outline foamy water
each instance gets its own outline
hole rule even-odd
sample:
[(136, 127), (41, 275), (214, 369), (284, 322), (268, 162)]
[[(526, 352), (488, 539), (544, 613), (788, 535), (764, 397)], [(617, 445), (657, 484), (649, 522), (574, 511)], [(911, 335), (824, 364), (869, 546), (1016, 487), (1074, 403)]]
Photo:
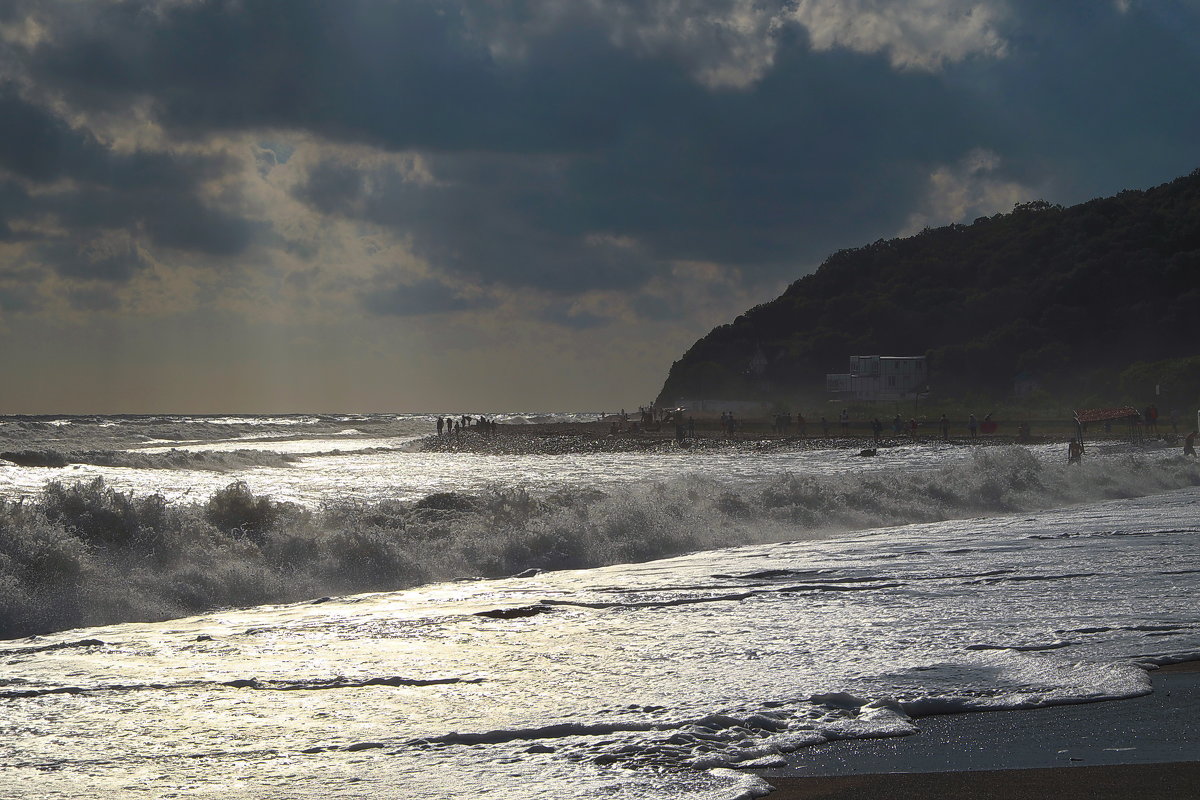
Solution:
[[(386, 537), (403, 538), (404, 556), (464, 568), (502, 562), (507, 567), (589, 564), (697, 550), (672, 558), (502, 579), (445, 581), (398, 591), (223, 611), (183, 619), (79, 629), (0, 644), (6, 736), (0, 739), (0, 788), (17, 796), (272, 797), (723, 798), (759, 796), (767, 787), (744, 769), (832, 738), (910, 734), (926, 713), (1019, 707), (1133, 696), (1150, 690), (1144, 665), (1200, 655), (1198, 469), (1172, 451), (1092, 448), (1083, 468), (1067, 468), (1057, 448), (908, 447), (869, 461), (846, 451), (755, 453), (720, 451), (515, 458), (387, 450), (345, 455), (322, 447), (285, 465), (236, 466), (224, 471), (98, 468), (105, 481), (143, 491), (211, 478), (214, 491), (234, 478), (316, 507), (348, 491), (378, 504), (453, 488), (470, 499), (423, 507), (371, 505), (370, 525), (356, 517), (354, 545), (378, 560)], [(281, 538), (238, 538), (191, 546), (163, 537), (166, 561), (137, 579), (129, 563), (122, 574), (144, 599), (197, 580), (191, 572), (242, 572), (259, 583)], [(97, 603), (121, 587), (94, 553), (82, 558), (78, 580), (93, 578)], [(25, 544), (57, 542), (46, 522), (11, 529)], [(4, 467), (9, 494), (18, 494), (33, 468)], [(374, 440), (412, 436), (394, 428), (382, 437), (361, 419), (353, 427)], [(332, 549), (304, 580), (332, 575)], [(330, 441), (329, 430), (296, 435), (288, 443)], [(336, 569), (352, 569), (343, 530)], [(176, 441), (202, 439), (184, 422)], [(333, 515), (293, 525), (336, 525)], [(190, 497), (207, 498), (207, 485), (194, 485)]]

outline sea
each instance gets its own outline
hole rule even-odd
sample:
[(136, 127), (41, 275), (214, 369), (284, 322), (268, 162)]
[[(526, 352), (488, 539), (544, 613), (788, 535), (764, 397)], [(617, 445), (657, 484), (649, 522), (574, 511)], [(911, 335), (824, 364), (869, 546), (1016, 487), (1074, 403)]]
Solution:
[[(0, 425), (0, 796), (48, 798), (608, 798), (729, 800), (764, 796), (771, 788), (757, 770), (803, 764), (806, 747), (835, 740), (916, 735), (929, 715), (1105, 701), (1149, 693), (1155, 666), (1200, 657), (1200, 466), (1167, 441), (1090, 443), (1081, 465), (1067, 465), (1065, 443), (1027, 446), (887, 440), (868, 458), (850, 441), (818, 440), (786, 445), (670, 446), (622, 452), (577, 447), (537, 454), (426, 450), (434, 415), (3, 416)], [(484, 414), (504, 424), (593, 421), (598, 414)]]

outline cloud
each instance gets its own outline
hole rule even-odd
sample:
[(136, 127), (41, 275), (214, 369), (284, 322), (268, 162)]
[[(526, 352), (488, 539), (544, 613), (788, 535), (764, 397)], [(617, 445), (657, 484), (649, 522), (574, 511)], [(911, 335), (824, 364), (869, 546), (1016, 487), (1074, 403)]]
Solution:
[(1034, 190), (1017, 182), (996, 177), (1002, 162), (997, 154), (985, 149), (974, 149), (954, 165), (939, 166), (930, 173), (927, 191), (919, 209), (910, 216), (900, 234), (904, 236), (919, 232), (923, 228), (963, 222), (976, 218), (1010, 210), (1017, 204), (1034, 199)]
[[(215, 256), (230, 256), (244, 251), (262, 233), (265, 225), (218, 206), (205, 196), (205, 186), (237, 171), (238, 165), (225, 154), (139, 150), (123, 151), (103, 142), (90, 130), (74, 127), (45, 106), (26, 100), (13, 82), (0, 85), (0, 115), (6, 122), (0, 129), (0, 170), (9, 174), (9, 190), (0, 195), (1, 231), (11, 235), (13, 221), (24, 217), (30, 224), (48, 219), (64, 233), (43, 234), (52, 245), (72, 244), (77, 248), (108, 230), (144, 236), (151, 244)], [(63, 274), (72, 274), (77, 268), (64, 264), (54, 266)], [(24, 201), (18, 211), (11, 197), (18, 191)], [(101, 271), (110, 276), (130, 273), (105, 267)], [(68, 251), (57, 245), (45, 252), (61, 254)]]
[(423, 335), (466, 349), (486, 340), (499, 351), (516, 317), (530, 353), (554, 338), (582, 342), (602, 328), (623, 353), (637, 351), (644, 376), (670, 364), (659, 337), (683, 344), (819, 264), (832, 251), (905, 231), (994, 212), (1036, 196), (1063, 204), (1165, 180), (1194, 169), (1200, 99), (1191, 86), (1200, 58), (1187, 33), (1200, 27), (1195, 4), (1044, 2), (1033, 0), (419, 0), (404, 2), (241, 0), (23, 0), (0, 5), (0, 285), (11, 316), (80, 320), (157, 319), (164, 327), (181, 314), (237, 320), (266, 338), (326, 325), (358, 344)]
[[(356, 221), (390, 232), (433, 272), (484, 284), (538, 288), (566, 294), (619, 287), (635, 290), (682, 260), (724, 264), (751, 282), (772, 282), (836, 250), (902, 227), (926, 206), (929, 177), (974, 147), (1002, 156), (992, 180), (1021, 185), (1066, 149), (1043, 134), (1049, 114), (1057, 132), (1079, 127), (1057, 113), (1061, 92), (1039, 88), (1085, 67), (1064, 62), (1053, 40), (1067, 25), (1052, 12), (1019, 2), (949, 0), (752, 2), (748, 0), (451, 2), (359, 3), (196, 1), (37, 5), (44, 35), (15, 49), (22, 85), (59, 100), (33, 103), (8, 90), (27, 133), (10, 132), (9, 167), (41, 182), (67, 177), (83, 185), (39, 196), (40, 211), (75, 229), (136, 229), (150, 247), (189, 251), (227, 262), (267, 243), (309, 260), (320, 257), (322, 219)], [(311, 214), (305, 237), (274, 237), (279, 211), (256, 213), (237, 198), (257, 181), (285, 191)], [(139, 108), (166, 147), (117, 150), (77, 121), (99, 120), (128, 138), (135, 134), (110, 121), (119, 108)], [(240, 139), (254, 143), (237, 160), (211, 143)], [(1106, 33), (1098, 21), (1083, 39), (1098, 51)], [(1101, 135), (1111, 140), (1133, 127), (1126, 122)]]
[(486, 302), (477, 290), (473, 291), (471, 287), (454, 287), (437, 280), (428, 279), (411, 283), (396, 283), (376, 287), (362, 296), (362, 306), (374, 314), (406, 317), (439, 314), (479, 308)]
[(70, 289), (67, 294), (68, 301), (73, 309), (80, 311), (113, 311), (120, 308), (120, 300), (109, 286), (90, 286)]
[(863, 53), (885, 53), (893, 67), (901, 69), (937, 70), (948, 62), (957, 62), (973, 56), (999, 58), (1006, 56), (1007, 46), (1003, 31), (1003, 3), (972, 0), (910, 0), (901, 3), (890, 0), (797, 0), (787, 17), (806, 29), (815, 49), (824, 50), (840, 47)]
[(539, 315), (542, 320), (564, 328), (580, 331), (591, 330), (609, 325), (612, 321), (610, 317), (583, 309), (575, 304), (564, 305), (559, 303), (555, 303), (543, 309)]
[(38, 260), (51, 265), (61, 277), (117, 283), (128, 282), (140, 271), (150, 266), (150, 261), (145, 252), (130, 237), (120, 234), (99, 237), (75, 246), (63, 241), (56, 241), (42, 245), (37, 251)]

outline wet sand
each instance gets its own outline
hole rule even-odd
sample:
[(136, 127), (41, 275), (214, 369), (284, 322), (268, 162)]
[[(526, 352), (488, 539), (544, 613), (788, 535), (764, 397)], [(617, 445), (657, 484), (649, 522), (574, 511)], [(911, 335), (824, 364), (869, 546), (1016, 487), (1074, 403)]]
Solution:
[(973, 800), (1134, 800), (1183, 800), (1200, 796), (1200, 762), (1132, 765), (1115, 765), (987, 771), (896, 774), (770, 780), (777, 789), (769, 795), (770, 800), (929, 800), (933, 798), (969, 798)]
[(896, 739), (835, 742), (792, 754), (787, 768), (758, 771), (775, 789), (770, 800), (836, 800), (962, 798), (981, 800), (1160, 800), (1200, 797), (1200, 661), (1163, 668), (1153, 673), (1154, 693), (1135, 699), (1031, 710), (950, 715), (920, 719), (921, 733)]

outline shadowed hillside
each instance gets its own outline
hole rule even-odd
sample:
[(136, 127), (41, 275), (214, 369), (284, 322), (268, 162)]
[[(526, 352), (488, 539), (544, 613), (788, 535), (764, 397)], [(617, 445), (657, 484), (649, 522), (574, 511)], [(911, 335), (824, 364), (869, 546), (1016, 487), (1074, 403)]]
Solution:
[[(1039, 201), (1019, 205), (1011, 212), (834, 253), (816, 272), (795, 282), (777, 299), (754, 308), (701, 338), (672, 367), (657, 401), (670, 405), (682, 398), (780, 399), (823, 392), (825, 372), (844, 372), (849, 354), (929, 355), (931, 388), (942, 397), (971, 392), (1001, 397), (1009, 393), (1019, 372), (1031, 375), (1048, 391), (1078, 395), (1084, 391), (1145, 396), (1143, 383), (1171, 379), (1179, 400), (1200, 398), (1200, 357), (1200, 328), (1200, 171), (1145, 191), (1130, 190), (1068, 208)], [(757, 351), (765, 357), (754, 371), (750, 365)]]

